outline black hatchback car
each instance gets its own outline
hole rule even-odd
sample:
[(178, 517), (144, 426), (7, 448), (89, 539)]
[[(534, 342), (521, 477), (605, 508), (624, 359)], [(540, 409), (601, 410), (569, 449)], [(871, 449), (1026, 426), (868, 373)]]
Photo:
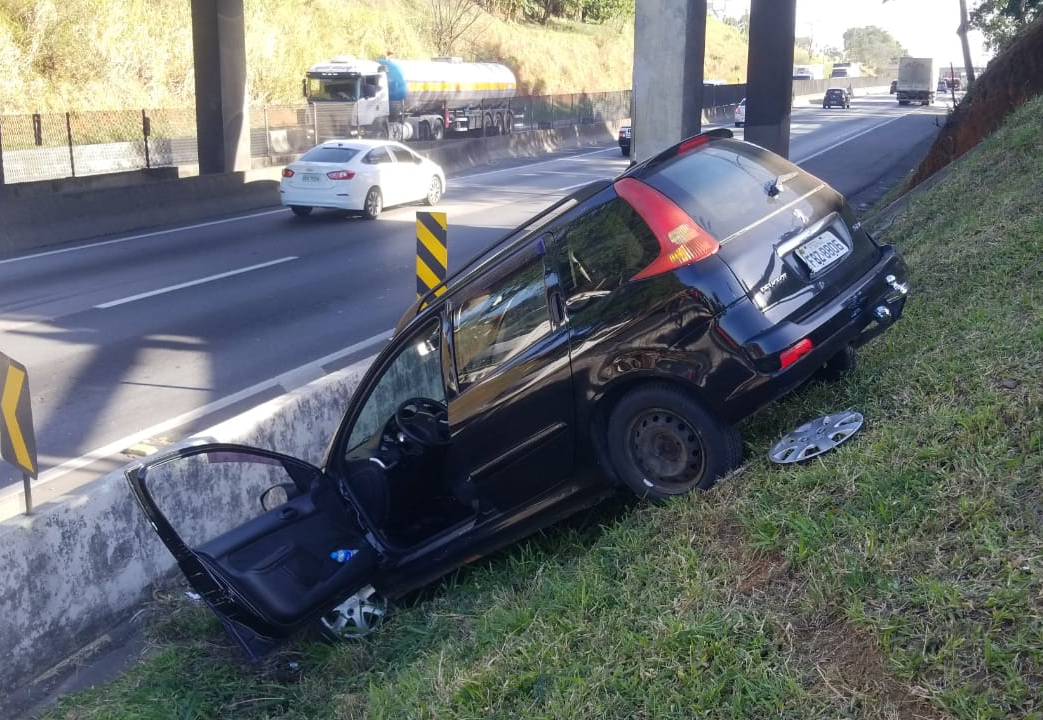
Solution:
[[(626, 487), (640, 496), (663, 499), (706, 488), (742, 461), (742, 445), (736, 423), (821, 371), (850, 368), (856, 348), (900, 318), (907, 296), (906, 269), (893, 247), (877, 243), (861, 226), (843, 197), (825, 183), (777, 155), (718, 130), (688, 139), (619, 176), (587, 185), (518, 228), (414, 305), (359, 383), (320, 467), (266, 450), (215, 444), (187, 447), (141, 463), (126, 472), (135, 496), (188, 579), (249, 654), (256, 657), (309, 624), (335, 635), (365, 627), (373, 596), (397, 597), (448, 572)], [(262, 506), (248, 516), (228, 511), (230, 528), (212, 537), (195, 526), (211, 488), (231, 481), (243, 506)], [(176, 525), (163, 508), (173, 493), (188, 494), (189, 509)]]
[(843, 108), (850, 108), (850, 96), (847, 90), (840, 88), (830, 88), (826, 90), (823, 100), (822, 106), (824, 109), (836, 106)]

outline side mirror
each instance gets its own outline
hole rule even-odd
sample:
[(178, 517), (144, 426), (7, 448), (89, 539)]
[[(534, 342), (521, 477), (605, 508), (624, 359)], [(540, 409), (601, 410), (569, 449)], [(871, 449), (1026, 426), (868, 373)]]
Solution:
[(296, 486), (292, 483), (284, 483), (267, 488), (260, 497), (260, 504), (265, 511), (269, 511), (286, 503), (290, 499), (291, 495), (299, 494)]

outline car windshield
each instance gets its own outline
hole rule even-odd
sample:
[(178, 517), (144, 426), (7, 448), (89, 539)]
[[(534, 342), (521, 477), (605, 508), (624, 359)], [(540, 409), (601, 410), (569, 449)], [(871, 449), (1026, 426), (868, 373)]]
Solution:
[(440, 336), (438, 321), (433, 319), (412, 336), (411, 340), (399, 346), (397, 355), (388, 363), (375, 383), (371, 383), (367, 399), (353, 426), (346, 444), (345, 456), (350, 459), (356, 455), (356, 451), (381, 430), (403, 402), (411, 398), (424, 397), (444, 403), (446, 398), (441, 369)]
[(359, 151), (355, 148), (332, 146), (317, 146), (303, 154), (300, 159), (302, 161), (324, 163), (336, 163), (341, 164), (346, 163), (352, 159)]

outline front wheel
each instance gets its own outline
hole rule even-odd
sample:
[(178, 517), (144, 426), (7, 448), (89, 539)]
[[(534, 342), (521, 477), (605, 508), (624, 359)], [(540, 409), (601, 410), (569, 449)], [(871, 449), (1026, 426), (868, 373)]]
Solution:
[(686, 494), (696, 488), (706, 490), (713, 486), (717, 479), (738, 466), (742, 458), (741, 436), (736, 428), (717, 419), (689, 394), (667, 384), (648, 384), (628, 392), (613, 409), (609, 419), (607, 437), (610, 459), (621, 480), (639, 497), (661, 500)]
[(442, 182), (438, 176), (433, 176), (430, 182), (428, 192), (425, 198), (425, 204), (431, 206), (436, 205), (441, 199), (443, 192)]
[(378, 187), (373, 187), (367, 193), (364, 204), (363, 214), (366, 219), (373, 220), (379, 217), (383, 208), (382, 194)]

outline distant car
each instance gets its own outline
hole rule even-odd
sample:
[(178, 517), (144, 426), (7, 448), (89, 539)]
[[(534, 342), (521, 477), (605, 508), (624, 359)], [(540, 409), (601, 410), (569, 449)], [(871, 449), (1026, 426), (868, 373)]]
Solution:
[(618, 135), (618, 143), (623, 156), (630, 156), (631, 152), (632, 130), (630, 125), (624, 125), (620, 127)]
[(890, 94), (895, 94), (897, 93), (897, 89), (898, 83), (897, 79), (893, 79), (890, 84), (890, 91), (889, 89)]
[(359, 212), (367, 219), (377, 219), (384, 207), (423, 201), (429, 205), (437, 204), (444, 193), (446, 182), (442, 167), (395, 141), (360, 139), (328, 140), (311, 149), (283, 169), (280, 186), (281, 202), (299, 216), (308, 215), (315, 208), (329, 208)]
[(735, 108), (734, 113), (734, 123), (735, 127), (744, 127), (745, 123), (745, 118), (746, 98), (743, 98)]
[(843, 88), (829, 88), (824, 95), (822, 105), (823, 108), (830, 108), (837, 106), (844, 108), (850, 108), (850, 97), (847, 91)]
[[(906, 267), (894, 247), (879, 243), (868, 233), (841, 194), (802, 168), (721, 128), (685, 140), (619, 175), (589, 183), (518, 226), (413, 304), (353, 392), (320, 467), (271, 451), (228, 444), (190, 445), (138, 463), (125, 471), (134, 495), (189, 582), (249, 654), (257, 657), (309, 625), (334, 638), (361, 630), (376, 597), (396, 598), (624, 489), (642, 498), (665, 499), (708, 488), (742, 461), (741, 421), (822, 371), (841, 373), (854, 367), (856, 348), (885, 332), (902, 314), (908, 292)], [(242, 504), (223, 502), (228, 523), (208, 531), (191, 511), (178, 518), (166, 517), (163, 504), (179, 493), (188, 509), (212, 502), (210, 491), (222, 486)]]

